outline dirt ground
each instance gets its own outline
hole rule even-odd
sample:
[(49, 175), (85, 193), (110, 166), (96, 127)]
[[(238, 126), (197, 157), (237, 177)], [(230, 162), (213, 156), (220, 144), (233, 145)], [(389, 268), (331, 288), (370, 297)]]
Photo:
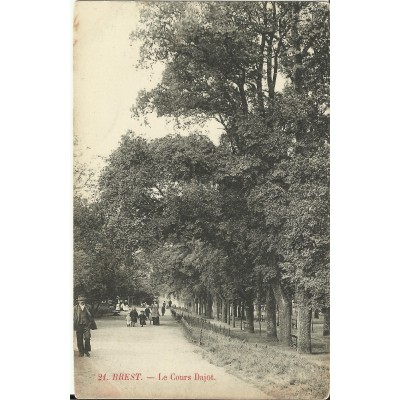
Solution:
[(125, 315), (106, 317), (96, 320), (98, 330), (92, 332), (92, 348), (91, 357), (78, 357), (76, 338), (74, 338), (74, 358), (75, 396), (79, 399), (136, 399), (140, 398), (159, 399), (200, 399), (204, 398), (227, 399), (267, 399), (267, 395), (262, 391), (203, 359), (198, 348), (187, 341), (179, 324), (175, 321), (167, 309), (167, 314), (161, 318), (160, 326), (147, 325), (143, 327), (137, 324), (131, 328), (126, 327)]

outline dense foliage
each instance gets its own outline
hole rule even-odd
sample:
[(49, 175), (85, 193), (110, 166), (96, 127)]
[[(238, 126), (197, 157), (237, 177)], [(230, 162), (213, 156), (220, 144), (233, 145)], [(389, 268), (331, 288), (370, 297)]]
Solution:
[[(161, 83), (153, 90), (141, 93), (133, 111), (142, 115), (156, 110), (159, 115), (176, 117), (196, 123), (210, 119), (217, 120), (225, 128), (218, 147), (202, 134), (167, 136), (160, 139), (146, 140), (130, 132), (122, 138), (119, 148), (111, 155), (99, 181), (99, 198), (94, 204), (85, 204), (78, 200), (75, 206), (75, 278), (77, 287), (104, 295), (127, 289), (124, 285), (149, 285), (156, 291), (173, 292), (186, 299), (216, 297), (223, 300), (238, 300), (250, 307), (265, 296), (265, 287), (274, 283), (289, 300), (296, 300), (304, 309), (329, 308), (329, 7), (323, 3), (227, 2), (161, 2), (147, 3), (143, 8), (140, 25), (130, 38), (142, 40), (141, 65), (150, 68), (154, 62), (164, 62), (165, 68)], [(277, 91), (277, 80), (286, 83)]]

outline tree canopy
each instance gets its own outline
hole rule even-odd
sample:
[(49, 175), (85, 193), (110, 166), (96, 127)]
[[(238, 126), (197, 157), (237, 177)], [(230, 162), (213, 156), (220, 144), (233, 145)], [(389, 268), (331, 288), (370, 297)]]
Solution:
[(155, 89), (141, 93), (134, 107), (135, 112), (142, 115), (156, 110), (159, 116), (188, 117), (194, 122), (216, 119), (225, 129), (217, 146), (206, 135), (198, 134), (165, 136), (159, 139), (147, 140), (131, 132), (122, 137), (119, 147), (111, 154), (99, 180), (99, 197), (93, 205), (76, 201), (75, 261), (77, 285), (85, 286), (88, 281), (95, 282), (91, 289), (103, 294), (123, 289), (123, 285), (115, 277), (123, 277), (123, 282), (138, 282), (145, 276), (150, 277), (152, 285), (187, 298), (210, 295), (232, 300), (241, 299), (249, 306), (265, 294), (266, 285), (275, 284), (290, 299), (297, 300), (304, 309), (329, 307), (329, 8), (327, 4), (310, 2), (159, 2), (146, 4), (141, 13), (141, 24), (131, 35), (132, 40), (141, 39), (141, 65), (150, 68), (156, 62), (163, 62), (165, 66), (161, 82)]

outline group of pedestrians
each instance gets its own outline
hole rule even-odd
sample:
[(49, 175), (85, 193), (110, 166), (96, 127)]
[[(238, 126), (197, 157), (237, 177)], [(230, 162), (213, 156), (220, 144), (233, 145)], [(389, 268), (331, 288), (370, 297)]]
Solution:
[[(151, 306), (146, 303), (142, 303), (142, 305), (145, 309), (140, 311), (140, 315), (134, 306), (131, 311), (126, 315), (126, 321), (127, 327), (134, 327), (138, 320), (141, 327), (145, 326), (147, 320), (154, 325), (160, 325), (160, 315), (159, 306), (155, 300)], [(161, 315), (164, 317), (166, 309), (166, 304), (164, 300), (161, 309)]]
[[(73, 325), (76, 332), (78, 350), (79, 352), (79, 357), (85, 356), (90, 357), (91, 346), (90, 342), (91, 334), (91, 330), (97, 329), (92, 310), (90, 306), (86, 303), (86, 299), (84, 296), (80, 295), (77, 300), (78, 304), (74, 308)], [(140, 310), (140, 315), (134, 306), (127, 315), (126, 318), (127, 327), (134, 327), (138, 321), (141, 327), (143, 327), (148, 319), (154, 325), (160, 325), (160, 313), (158, 304), (155, 300), (151, 306), (144, 303), (141, 305), (144, 306), (144, 310)], [(166, 309), (166, 302), (164, 301), (161, 308), (161, 315), (164, 316)], [(171, 307), (172, 302), (169, 300), (169, 307)]]
[(142, 327), (147, 324), (146, 323), (147, 316), (145, 315), (145, 311), (141, 310), (139, 315), (135, 307), (133, 307), (131, 311), (126, 315), (126, 319), (127, 327), (134, 327), (135, 325), (138, 321), (139, 319), (139, 323)]

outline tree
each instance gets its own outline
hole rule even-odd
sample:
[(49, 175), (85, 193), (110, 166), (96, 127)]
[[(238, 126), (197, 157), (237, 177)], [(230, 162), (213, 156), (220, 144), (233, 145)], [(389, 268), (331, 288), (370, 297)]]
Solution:
[(107, 225), (106, 213), (101, 203), (91, 203), (78, 197), (74, 201), (74, 294), (84, 293), (94, 305), (95, 313), (101, 301), (121, 295), (125, 296), (138, 292), (139, 288), (143, 292), (147, 291), (146, 276), (143, 271), (143, 265), (131, 253), (122, 251), (111, 239)]
[[(185, 249), (185, 274), (196, 280), (199, 294), (211, 289), (223, 296), (245, 300), (251, 315), (254, 302), (264, 290), (261, 285), (268, 287), (268, 305), (272, 311), (272, 292), (279, 311), (279, 336), (281, 341), (289, 345), (291, 341), (291, 299), (297, 300), (300, 308), (298, 351), (310, 351), (310, 307), (329, 306), (329, 200), (329, 8), (326, 4), (257, 2), (253, 3), (208, 3), (159, 3), (146, 6), (142, 14), (142, 24), (131, 37), (142, 39), (142, 63), (164, 62), (165, 68), (161, 84), (152, 91), (142, 93), (134, 109), (138, 114), (156, 110), (158, 114), (180, 118), (189, 117), (196, 122), (214, 117), (225, 128), (219, 147), (210, 144), (203, 136), (147, 142), (142, 139), (125, 137), (118, 151), (113, 155), (101, 181), (103, 200), (109, 204), (115, 228), (121, 233), (114, 237), (128, 237), (129, 253), (133, 248), (161, 249), (172, 257), (179, 254), (163, 248), (167, 245)], [(206, 270), (218, 277), (218, 269), (228, 274), (227, 287), (208, 284), (201, 278)], [(202, 248), (219, 255), (221, 265), (213, 269), (204, 254)], [(276, 85), (279, 76), (286, 78), (286, 89), (277, 93)], [(172, 273), (181, 273), (181, 263), (176, 263)], [(273, 333), (275, 321), (271, 317), (270, 324)], [(201, 266), (202, 275), (193, 273)]]

